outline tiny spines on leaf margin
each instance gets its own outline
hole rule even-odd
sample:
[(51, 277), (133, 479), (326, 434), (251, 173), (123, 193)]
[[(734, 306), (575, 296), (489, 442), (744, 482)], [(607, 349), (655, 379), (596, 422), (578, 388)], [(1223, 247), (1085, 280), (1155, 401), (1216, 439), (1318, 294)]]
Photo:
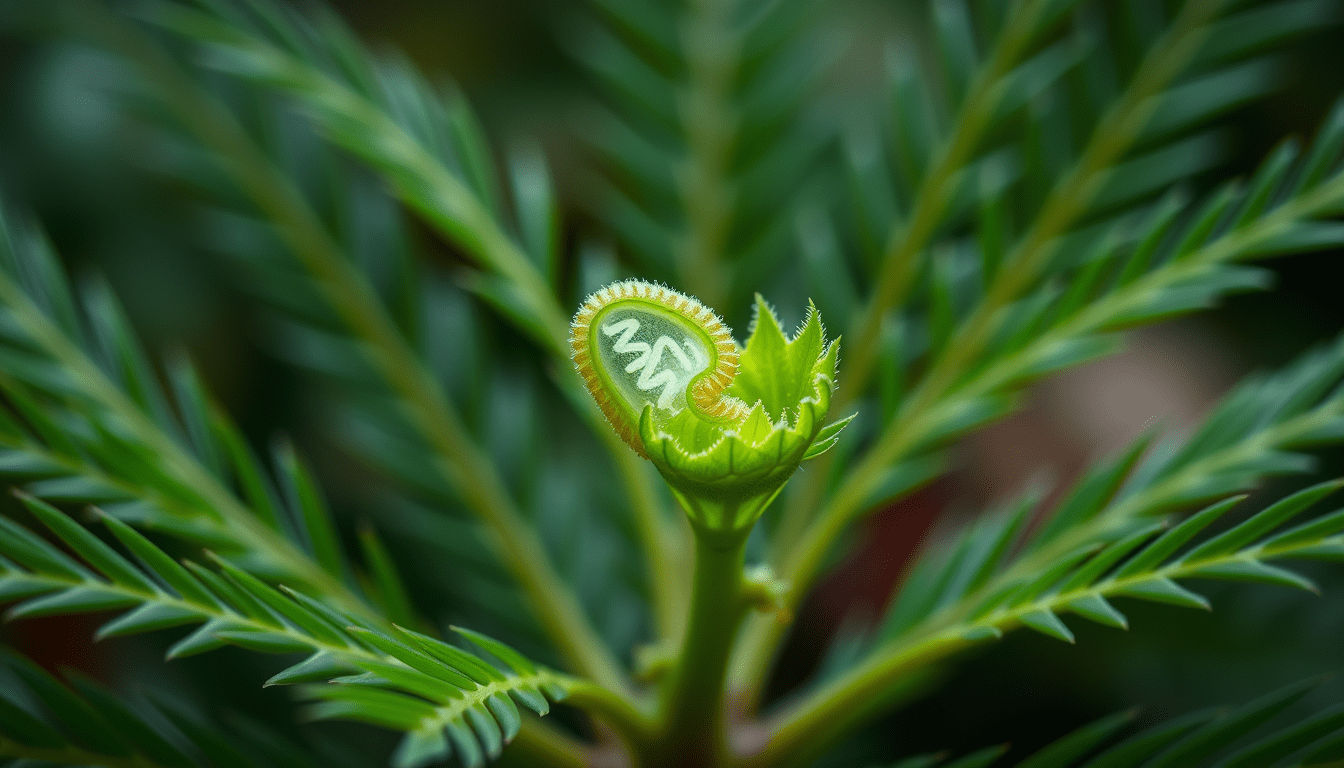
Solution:
[(739, 349), (730, 329), (717, 314), (697, 300), (664, 286), (637, 279), (628, 279), (605, 287), (590, 295), (577, 312), (571, 324), (571, 356), (590, 393), (622, 439), (641, 455), (647, 458), (634, 424), (619, 408), (605, 388), (594, 367), (589, 348), (592, 322), (601, 310), (619, 301), (638, 300), (650, 302), (673, 312), (689, 321), (709, 336), (713, 343), (715, 358), (710, 368), (691, 383), (688, 394), (695, 410), (706, 418), (725, 421), (743, 419), (750, 410), (744, 402), (725, 393), (738, 371)]

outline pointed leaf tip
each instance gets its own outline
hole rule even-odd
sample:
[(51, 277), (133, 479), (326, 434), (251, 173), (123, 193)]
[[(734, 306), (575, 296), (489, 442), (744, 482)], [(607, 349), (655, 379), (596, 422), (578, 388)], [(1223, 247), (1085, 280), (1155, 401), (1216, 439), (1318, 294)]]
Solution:
[(1089, 595), (1084, 597), (1073, 600), (1068, 603), (1068, 608), (1078, 615), (1098, 623), (1115, 628), (1125, 630), (1129, 628), (1127, 618), (1100, 595)]
[(1074, 635), (1056, 614), (1048, 610), (1040, 609), (1023, 614), (1020, 618), (1023, 624), (1045, 635), (1071, 644), (1075, 643)]
[(1155, 602), (1159, 602), (1184, 607), (1206, 610), (1212, 610), (1208, 599), (1183, 587), (1170, 579), (1160, 577), (1131, 584), (1117, 590), (1116, 594), (1128, 596)]

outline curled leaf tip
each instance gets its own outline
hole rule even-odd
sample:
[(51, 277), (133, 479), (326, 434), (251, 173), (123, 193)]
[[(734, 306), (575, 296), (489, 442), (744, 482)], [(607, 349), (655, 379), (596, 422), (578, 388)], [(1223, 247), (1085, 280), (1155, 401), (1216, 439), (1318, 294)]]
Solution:
[(594, 293), (577, 312), (572, 325), (571, 343), (574, 362), (593, 397), (624, 441), (655, 465), (699, 532), (730, 538), (746, 534), (801, 462), (830, 448), (849, 419), (824, 426), (834, 387), (838, 343), (826, 340), (819, 313), (810, 305), (804, 322), (792, 336), (785, 333), (774, 310), (758, 295), (752, 329), (744, 348), (739, 346), (722, 320), (698, 301), (666, 287), (637, 280), (625, 280)]
[(637, 429), (642, 415), (648, 409), (659, 422), (689, 409), (702, 419), (718, 422), (735, 421), (747, 415), (747, 404), (725, 393), (737, 375), (739, 351), (730, 329), (713, 311), (695, 299), (660, 285), (633, 279), (614, 283), (592, 294), (576, 313), (571, 325), (571, 356), (591, 395), (623, 440), (644, 457), (648, 455)]

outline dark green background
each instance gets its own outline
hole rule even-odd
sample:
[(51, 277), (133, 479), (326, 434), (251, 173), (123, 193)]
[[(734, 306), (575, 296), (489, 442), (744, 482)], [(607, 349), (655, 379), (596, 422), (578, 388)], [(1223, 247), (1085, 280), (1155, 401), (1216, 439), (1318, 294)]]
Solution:
[[(296, 376), (265, 353), (256, 312), (230, 286), (227, 270), (202, 248), (193, 198), (156, 174), (152, 138), (114, 92), (131, 76), (29, 10), (37, 3), (0, 3), (0, 189), (9, 203), (35, 211), (73, 271), (100, 270), (111, 280), (147, 341), (155, 348), (185, 347), (203, 369), (213, 391), (259, 442), (278, 431), (293, 434), (327, 473), (339, 465), (316, 436), (323, 415)], [(1344, 666), (1344, 571), (1326, 566), (1313, 573), (1326, 590), (1323, 598), (1263, 587), (1207, 585), (1216, 610), (1208, 615), (1129, 603), (1130, 633), (1073, 623), (1079, 642), (1074, 648), (1022, 631), (952, 671), (942, 690), (858, 737), (891, 756), (946, 747), (958, 751), (1003, 741), (1030, 748), (1095, 717), (1138, 703), (1152, 719), (1212, 704), (1240, 702), (1285, 684)], [(453, 77), (470, 97), (499, 145), (522, 136), (539, 138), (547, 150), (568, 213), (564, 232), (570, 241), (595, 227), (578, 206), (588, 162), (576, 133), (592, 90), (565, 52), (566, 31), (583, 9), (574, 0), (346, 0), (335, 7), (376, 47), (401, 49), (428, 72)], [(1272, 263), (1280, 278), (1274, 292), (1236, 297), (1195, 322), (1211, 332), (1236, 371), (1275, 366), (1344, 329), (1340, 252), (1293, 256)], [(94, 622), (49, 619), (0, 629), (0, 639), (18, 645), (49, 665), (72, 665), (108, 681), (155, 680), (189, 698), (287, 718), (287, 696), (275, 688), (262, 692), (235, 649), (164, 666), (138, 641), (88, 644)], [(1284, 88), (1228, 118), (1232, 151), (1227, 168), (1244, 174), (1285, 135), (1309, 136), (1344, 87), (1344, 32), (1336, 25), (1292, 45), (1284, 54)], [(876, 98), (882, 49), (888, 39), (919, 22), (921, 4), (848, 0), (827, 6), (852, 39), (828, 85), (830, 96), (860, 112)], [(798, 637), (784, 679), (799, 679), (811, 669), (820, 637)], [(955, 475), (919, 502), (937, 508), (964, 493)], [(903, 551), (922, 529), (897, 525), (891, 535), (893, 552)], [(1321, 477), (1344, 472), (1344, 460), (1334, 451), (1323, 456)], [(1321, 702), (1341, 699), (1344, 686), (1327, 684), (1316, 695)], [(841, 581), (826, 594), (861, 591), (862, 584)], [(372, 756), (390, 740), (379, 737), (362, 745)], [(864, 579), (861, 567), (848, 569), (849, 579)], [(452, 259), (451, 249), (437, 245), (438, 257)], [(323, 733), (352, 730), (343, 726), (321, 726)], [(798, 627), (817, 628), (804, 614)]]

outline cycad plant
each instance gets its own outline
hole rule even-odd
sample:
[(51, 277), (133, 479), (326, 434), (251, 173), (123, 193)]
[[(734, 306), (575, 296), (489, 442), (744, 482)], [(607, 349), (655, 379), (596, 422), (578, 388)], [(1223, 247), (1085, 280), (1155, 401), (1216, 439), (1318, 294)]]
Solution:
[[(728, 768), (865, 764), (894, 757), (879, 738), (851, 738), (873, 721), (900, 733), (904, 714), (1007, 633), (1025, 629), (1068, 644), (1086, 622), (1124, 629), (1134, 600), (1209, 609), (1189, 579), (1222, 579), (1315, 590), (1294, 562), (1344, 559), (1344, 511), (1322, 512), (1340, 480), (1246, 501), (1268, 478), (1312, 470), (1305, 448), (1344, 442), (1344, 341), (1239, 385), (1187, 436), (1151, 434), (1049, 493), (1028, 491), (927, 539), (879, 614), (846, 622), (817, 674), (801, 674), (780, 657), (799, 607), (863, 520), (946, 473), (956, 439), (1012, 412), (1031, 382), (1117, 351), (1126, 330), (1211, 306), (1228, 294), (1267, 287), (1264, 258), (1344, 244), (1344, 107), (1334, 110), (1309, 142), (1284, 141), (1246, 179), (1217, 180), (1227, 151), (1225, 113), (1274, 89), (1284, 48), (1339, 15), (1336, 2), (938, 0), (901, 9), (916, 31), (893, 44), (880, 99), (837, 105), (830, 5), (802, 0), (591, 0), (559, 30), (595, 91), (582, 115), (588, 165), (561, 206), (538, 146), (486, 135), (460, 91), (429, 81), (401, 57), (373, 53), (328, 10), (255, 0), (63, 2), (9, 5), (127, 74), (113, 99), (152, 149), (140, 169), (192, 202), (188, 228), (266, 321), (267, 348), (302, 371), (321, 430), (313, 463), (282, 439), (265, 448), (231, 419), (184, 353), (146, 352), (107, 283), (68, 271), (12, 194), (0, 226), (0, 468), (16, 499), (0, 522), (0, 592), (10, 619), (100, 613), (97, 639), (141, 635), (146, 649), (168, 637), (165, 664), (211, 651), (256, 686), (288, 686), (278, 717), (226, 711), (197, 666), (164, 691), (149, 673), (135, 696), (75, 674), (55, 674), (10, 651), (0, 693), (0, 758), (24, 765), (211, 766), (434, 764)], [(1230, 710), (1210, 710), (1136, 727), (1132, 710), (1075, 729), (1029, 757), (983, 738), (984, 749), (909, 755), (898, 766), (1337, 766), (1344, 757), (1344, 709), (1300, 705), (1317, 681), (1281, 680), (1287, 687)], [(399, 735), (391, 744), (366, 731), (300, 724), (325, 719), (355, 720)]]

